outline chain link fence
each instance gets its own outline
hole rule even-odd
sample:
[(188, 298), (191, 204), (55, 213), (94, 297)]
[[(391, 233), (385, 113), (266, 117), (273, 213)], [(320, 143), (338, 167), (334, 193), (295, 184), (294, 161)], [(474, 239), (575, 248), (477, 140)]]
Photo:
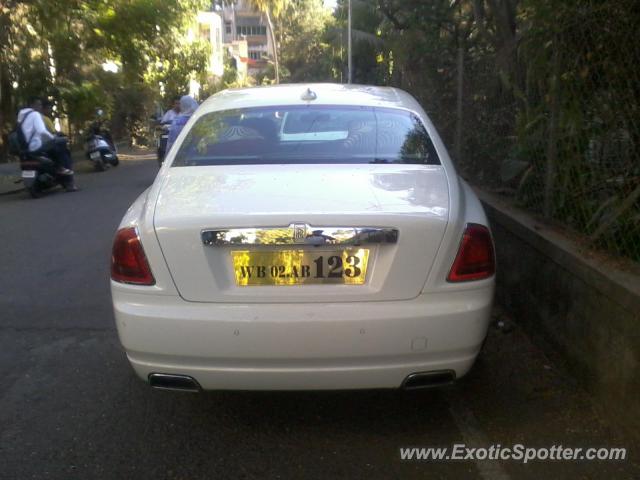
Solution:
[(458, 167), (462, 175), (475, 185), (507, 196), (515, 203), (552, 223), (561, 225), (578, 234), (587, 245), (640, 262), (640, 50), (637, 40), (637, 28), (640, 23), (640, 3), (636, 0), (620, 0), (616, 2), (585, 1), (579, 2), (554, 2), (558, 7), (547, 13), (547, 18), (533, 18), (511, 49), (499, 51), (466, 51), (462, 62), (463, 82), (458, 85), (462, 106), (460, 145), (456, 145), (452, 108), (444, 121), (453, 152), (459, 152)]

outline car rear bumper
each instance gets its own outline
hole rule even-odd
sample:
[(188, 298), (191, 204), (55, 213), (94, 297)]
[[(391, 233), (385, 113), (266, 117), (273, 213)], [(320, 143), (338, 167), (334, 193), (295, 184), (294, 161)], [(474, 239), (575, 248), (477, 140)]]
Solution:
[(452, 370), (457, 378), (465, 374), (474, 362), (487, 331), (493, 294), (493, 287), (445, 293), (425, 294), (408, 301), (298, 304), (218, 304), (186, 302), (179, 297), (130, 293), (117, 284), (112, 284), (115, 315), (120, 340), (136, 373), (146, 381), (151, 372), (192, 376), (203, 389), (276, 390), (398, 388), (411, 373)]

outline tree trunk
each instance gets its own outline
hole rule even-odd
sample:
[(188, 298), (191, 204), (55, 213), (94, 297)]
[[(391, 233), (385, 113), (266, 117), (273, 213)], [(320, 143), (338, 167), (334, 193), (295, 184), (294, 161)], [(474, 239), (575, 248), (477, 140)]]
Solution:
[(484, 40), (489, 41), (489, 35), (487, 31), (486, 24), (486, 20), (484, 4), (484, 0), (473, 0), (473, 14), (475, 22), (479, 30), (480, 34)]
[[(1, 52), (0, 55), (0, 162), (6, 160), (6, 128), (12, 120), (12, 96), (13, 90), (11, 85), (9, 68), (7, 60)], [(10, 24), (9, 9), (4, 7), (0, 12), (0, 48), (8, 48), (8, 33)]]
[(462, 143), (463, 109), (463, 90), (464, 68), (464, 51), (462, 47), (458, 47), (457, 70), (457, 91), (456, 114), (456, 120), (454, 146), (455, 159), (459, 167), (462, 162)]
[(554, 199), (557, 156), (558, 123), (559, 105), (558, 90), (559, 86), (560, 64), (560, 58), (558, 50), (557, 39), (554, 43), (555, 48), (553, 70), (550, 87), (550, 118), (548, 130), (548, 139), (546, 155), (546, 163), (544, 187), (543, 200), (543, 210), (544, 218), (548, 220), (552, 218), (554, 211)]
[(270, 35), (273, 47), (274, 57), (275, 81), (276, 85), (280, 83), (279, 68), (278, 52), (275, 34), (273, 25), (270, 14), (269, 9), (265, 9), (265, 13), (269, 27)]
[(495, 28), (494, 45), (496, 52), (496, 62), (498, 69), (512, 76), (516, 70), (517, 25), (517, 10), (518, 0), (487, 0), (487, 4), (491, 12)]

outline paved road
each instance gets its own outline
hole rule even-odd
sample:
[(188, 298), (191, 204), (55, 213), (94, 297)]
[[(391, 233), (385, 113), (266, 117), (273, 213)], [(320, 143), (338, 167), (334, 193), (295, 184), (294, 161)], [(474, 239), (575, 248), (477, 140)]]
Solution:
[[(84, 190), (73, 194), (57, 193), (33, 201), (24, 193), (0, 196), (0, 479), (107, 479), (132, 478), (137, 479), (350, 478), (604, 478), (640, 478), (635, 450), (596, 414), (589, 398), (527, 340), (519, 328), (492, 329), (485, 349), (471, 375), (450, 389), (416, 392), (262, 393), (216, 392), (196, 395), (153, 391), (134, 376), (119, 345), (112, 316), (108, 285), (108, 263), (112, 235), (128, 205), (152, 182), (157, 170), (154, 160), (125, 160), (118, 169), (98, 174), (79, 175), (78, 183)], [(400, 462), (399, 448), (411, 446), (451, 446), (457, 442), (477, 447), (523, 443), (529, 446), (627, 446), (632, 461), (599, 463), (549, 462), (524, 465), (514, 462)]]

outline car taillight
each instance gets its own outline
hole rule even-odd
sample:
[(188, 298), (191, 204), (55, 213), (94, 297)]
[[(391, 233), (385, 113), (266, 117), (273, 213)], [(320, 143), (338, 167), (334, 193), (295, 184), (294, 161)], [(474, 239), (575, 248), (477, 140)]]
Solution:
[(154, 285), (155, 281), (139, 238), (135, 228), (123, 228), (117, 232), (113, 243), (111, 265), (111, 277), (114, 281), (124, 283), (140, 285)]
[(495, 272), (495, 261), (493, 244), (490, 232), (488, 228), (482, 225), (469, 223), (466, 227), (459, 248), (458, 252), (447, 279), (450, 282), (460, 282), (484, 279), (492, 276)]

